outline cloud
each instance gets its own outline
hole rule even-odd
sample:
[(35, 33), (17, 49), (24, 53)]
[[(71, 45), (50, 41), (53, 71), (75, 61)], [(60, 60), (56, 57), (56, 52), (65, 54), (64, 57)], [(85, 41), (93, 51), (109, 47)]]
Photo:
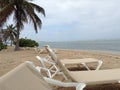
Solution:
[[(41, 37), (40, 38), (39, 40), (51, 40), (55, 41), (70, 40), (78, 40), (97, 39), (103, 39), (120, 38), (120, 34), (119, 36), (120, 30), (119, 31), (120, 27), (120, 0), (56, 0), (34, 0), (34, 4), (35, 3), (41, 6), (45, 9), (46, 13), (46, 17), (44, 18), (40, 16), (42, 18), (43, 24), (42, 29), (37, 35), (37, 37)], [(29, 35), (33, 37), (30, 37), (36, 39), (36, 36), (32, 35), (32, 34)], [(26, 30), (25, 32), (27, 32)], [(23, 34), (22, 35), (23, 37)], [(52, 36), (49, 36), (50, 35)]]

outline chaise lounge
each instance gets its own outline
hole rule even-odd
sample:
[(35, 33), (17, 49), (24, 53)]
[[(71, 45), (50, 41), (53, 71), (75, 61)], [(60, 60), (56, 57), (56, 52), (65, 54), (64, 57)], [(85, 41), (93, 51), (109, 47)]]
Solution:
[[(82, 66), (85, 67), (87, 70), (91, 70), (90, 67), (87, 65), (88, 63), (90, 64), (90, 63), (97, 63), (97, 66), (95, 67), (95, 70), (99, 70), (102, 65), (103, 62), (102, 62), (102, 60), (96, 59), (95, 58), (83, 58), (83, 59), (63, 59), (61, 61), (63, 65), (77, 65), (77, 66)], [(52, 49), (50, 49), (50, 46), (48, 45), (45, 46), (45, 48), (48, 52), (51, 51), (51, 53), (49, 53), (50, 56), (53, 55), (54, 57), (52, 57), (52, 59), (54, 62), (57, 62), (57, 57)], [(49, 51), (48, 50), (47, 48), (49, 48)], [(52, 51), (51, 50), (52, 50)], [(53, 53), (52, 52), (53, 52)]]
[[(83, 71), (69, 71), (57, 57), (55, 53), (54, 53), (50, 47), (46, 47), (47, 50), (52, 59), (54, 59), (56, 62), (58, 66), (61, 70), (67, 77), (68, 79), (74, 82), (85, 83), (83, 84), (90, 85), (105, 84), (115, 83), (119, 83), (120, 81), (120, 69), (114, 69), (100, 70)], [(82, 88), (81, 90), (83, 90)]]
[(76, 90), (82, 90), (83, 87), (84, 89), (85, 85), (84, 83), (75, 83), (71, 82), (67, 83), (62, 82), (52, 79), (45, 77), (42, 76), (37, 70), (32, 62), (28, 61), (27, 61), (23, 63), (18, 66), (6, 74), (1, 77), (0, 78), (0, 90), (53, 90), (49, 84), (48, 83), (60, 86), (67, 87), (76, 87)]

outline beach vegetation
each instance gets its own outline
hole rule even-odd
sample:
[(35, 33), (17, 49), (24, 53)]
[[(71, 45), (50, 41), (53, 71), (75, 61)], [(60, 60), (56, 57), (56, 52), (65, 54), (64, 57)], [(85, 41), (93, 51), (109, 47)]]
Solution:
[(0, 45), (0, 50), (5, 49), (7, 49), (7, 45), (2, 43)]
[(39, 46), (38, 42), (37, 42), (34, 40), (29, 39), (25, 38), (26, 39), (22, 38), (19, 40), (19, 46), (22, 47), (33, 47), (37, 46), (38, 47)]
[(38, 27), (41, 28), (42, 22), (40, 18), (39, 17), (36, 12), (43, 14), (45, 17), (45, 12), (43, 8), (42, 7), (31, 2), (31, 0), (0, 0), (0, 27), (2, 27), (10, 16), (13, 16), (13, 19), (15, 23), (15, 25), (17, 29), (16, 43), (15, 47), (15, 51), (19, 50), (19, 40), (20, 32), (24, 27), (24, 23), (27, 23), (31, 21), (32, 22), (36, 33), (38, 32)]

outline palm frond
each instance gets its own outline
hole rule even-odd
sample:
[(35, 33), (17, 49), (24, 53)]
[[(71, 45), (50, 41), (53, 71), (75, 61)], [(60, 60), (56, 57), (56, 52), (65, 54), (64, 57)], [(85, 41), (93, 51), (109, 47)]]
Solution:
[(34, 28), (37, 34), (38, 30), (37, 32), (37, 26), (36, 19), (34, 15), (35, 13), (33, 8), (30, 4), (26, 4), (25, 7), (25, 9), (24, 9), (26, 12), (28, 16), (29, 20), (31, 20), (34, 26)]
[(41, 7), (33, 3), (30, 3), (34, 9), (40, 13), (42, 13), (45, 17), (45, 10)]
[(15, 26), (20, 30), (24, 27), (23, 20), (21, 16), (22, 16), (20, 10), (16, 10), (14, 14), (14, 16)]
[(6, 26), (8, 28), (4, 29), (3, 36), (4, 41), (8, 41), (7, 40), (9, 41), (10, 39), (11, 42), (16, 40), (17, 32), (15, 25), (14, 27), (13, 24)]
[(34, 17), (36, 21), (38, 27), (41, 28), (42, 24), (42, 22), (40, 18), (34, 13)]
[(5, 6), (5, 7), (0, 10), (0, 17), (1, 15), (0, 22), (0, 26), (1, 26), (6, 22), (7, 18), (11, 15), (14, 10), (14, 8), (12, 4), (12, 3)]
[(9, 0), (0, 0), (0, 8), (2, 8), (6, 5), (9, 4)]

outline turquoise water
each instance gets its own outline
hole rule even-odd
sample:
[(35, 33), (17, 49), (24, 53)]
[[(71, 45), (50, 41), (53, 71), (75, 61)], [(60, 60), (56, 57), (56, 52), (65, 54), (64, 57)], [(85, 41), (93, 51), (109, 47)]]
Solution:
[(97, 41), (72, 41), (58, 42), (39, 42), (40, 47), (42, 48), (46, 45), (50, 45), (52, 48), (65, 49), (81, 50), (96, 50), (105, 51), (116, 52), (120, 53), (120, 40), (101, 40)]

